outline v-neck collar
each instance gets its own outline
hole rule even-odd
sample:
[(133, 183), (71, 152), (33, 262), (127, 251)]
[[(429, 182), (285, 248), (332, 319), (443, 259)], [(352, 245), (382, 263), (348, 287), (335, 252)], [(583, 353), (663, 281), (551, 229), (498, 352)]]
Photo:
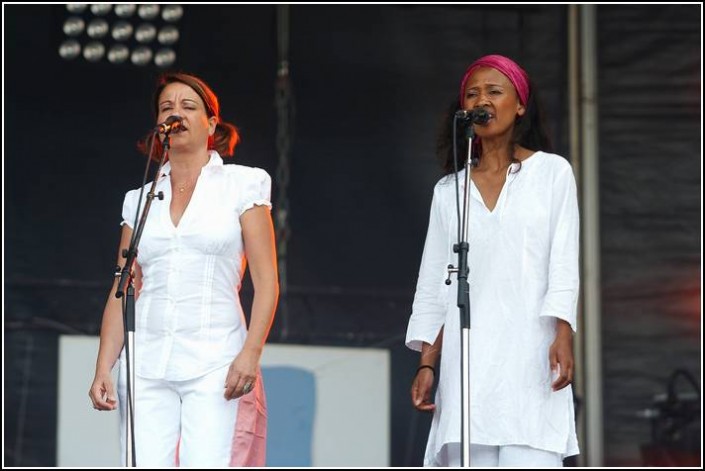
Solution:
[(165, 219), (164, 223), (167, 224), (171, 231), (178, 231), (188, 219), (191, 212), (190, 208), (197, 200), (199, 192), (199, 182), (204, 174), (215, 168), (222, 167), (224, 164), (222, 159), (219, 155), (217, 151), (213, 150), (209, 152), (209, 160), (207, 164), (202, 167), (199, 176), (196, 181), (192, 195), (184, 210), (178, 223), (174, 224), (171, 215), (171, 205), (173, 194), (174, 194), (170, 178), (171, 166), (169, 161), (163, 166), (160, 178), (165, 186), (166, 192), (165, 202), (167, 207), (163, 213)]

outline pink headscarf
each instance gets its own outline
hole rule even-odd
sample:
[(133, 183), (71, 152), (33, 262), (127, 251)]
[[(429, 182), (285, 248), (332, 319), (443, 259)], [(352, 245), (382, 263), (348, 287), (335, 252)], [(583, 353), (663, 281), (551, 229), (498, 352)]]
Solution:
[(461, 108), (464, 104), (464, 91), (466, 83), (471, 74), (477, 69), (481, 67), (488, 67), (496, 69), (508, 78), (516, 90), (522, 105), (526, 106), (529, 95), (529, 79), (527, 73), (514, 61), (502, 55), (487, 55), (475, 61), (467, 70), (461, 82), (460, 93), (460, 102)]

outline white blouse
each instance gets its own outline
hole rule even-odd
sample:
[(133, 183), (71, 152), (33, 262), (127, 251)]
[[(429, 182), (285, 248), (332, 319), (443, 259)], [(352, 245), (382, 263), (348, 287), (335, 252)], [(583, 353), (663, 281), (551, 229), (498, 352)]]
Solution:
[[(569, 163), (559, 155), (537, 152), (522, 162), (519, 172), (516, 164), (512, 164), (494, 210), (489, 212), (475, 184), (471, 184), (469, 239), (469, 272), (471, 319), (470, 342), (470, 395), (471, 443), (487, 445), (525, 445), (569, 456), (578, 453), (571, 386), (553, 393), (551, 385), (556, 376), (550, 372), (548, 350), (555, 338), (556, 317), (568, 321), (575, 331), (579, 285), (579, 218), (575, 180)], [(444, 444), (460, 442), (460, 334), (456, 275), (451, 286), (444, 285), (448, 264), (457, 265), (457, 256), (451, 248), (458, 241), (454, 175), (441, 178), (434, 190), (430, 219), (406, 341), (408, 348), (420, 351), (423, 343), (433, 344), (440, 330), (444, 326), (440, 377), (435, 400), (436, 408), (425, 457), (425, 465), (442, 465), (439, 454)], [(461, 211), (465, 171), (459, 172)]]
[[(185, 380), (199, 377), (231, 362), (240, 351), (246, 336), (246, 325), (239, 297), (239, 291), (246, 264), (239, 216), (255, 205), (270, 206), (271, 177), (262, 169), (236, 165), (225, 165), (217, 152), (211, 150), (209, 162), (202, 169), (190, 201), (178, 225), (174, 227), (169, 210), (172, 196), (169, 163), (165, 164), (155, 189), (164, 193), (164, 200), (153, 199), (136, 258), (143, 274), (142, 287), (136, 302), (135, 353), (136, 375), (150, 379)], [(134, 229), (140, 189), (126, 193), (123, 208), (123, 223)], [(149, 183), (145, 188), (140, 212), (143, 208)]]

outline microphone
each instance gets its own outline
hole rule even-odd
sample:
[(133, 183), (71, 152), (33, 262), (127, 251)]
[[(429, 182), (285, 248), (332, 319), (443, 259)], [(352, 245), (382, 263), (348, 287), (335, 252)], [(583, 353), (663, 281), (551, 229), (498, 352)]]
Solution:
[(158, 124), (154, 129), (154, 133), (166, 134), (183, 129), (183, 118), (177, 115), (171, 115), (162, 123)]
[(481, 107), (477, 107), (470, 110), (460, 110), (455, 113), (456, 117), (468, 120), (475, 124), (486, 124), (491, 116), (489, 112), (485, 109)]

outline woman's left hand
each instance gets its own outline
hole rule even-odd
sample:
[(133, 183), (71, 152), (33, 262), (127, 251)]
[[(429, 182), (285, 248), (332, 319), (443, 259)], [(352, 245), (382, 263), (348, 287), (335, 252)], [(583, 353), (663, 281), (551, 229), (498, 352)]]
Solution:
[(562, 389), (572, 383), (574, 371), (573, 340), (573, 333), (570, 324), (559, 318), (556, 324), (556, 337), (549, 350), (549, 359), (552, 372), (559, 373), (552, 385), (553, 391), (557, 391)]
[(228, 400), (235, 399), (254, 390), (255, 385), (257, 378), (260, 357), (260, 353), (256, 351), (247, 349), (243, 349), (232, 362), (229, 368), (224, 387), (225, 387), (224, 397)]

